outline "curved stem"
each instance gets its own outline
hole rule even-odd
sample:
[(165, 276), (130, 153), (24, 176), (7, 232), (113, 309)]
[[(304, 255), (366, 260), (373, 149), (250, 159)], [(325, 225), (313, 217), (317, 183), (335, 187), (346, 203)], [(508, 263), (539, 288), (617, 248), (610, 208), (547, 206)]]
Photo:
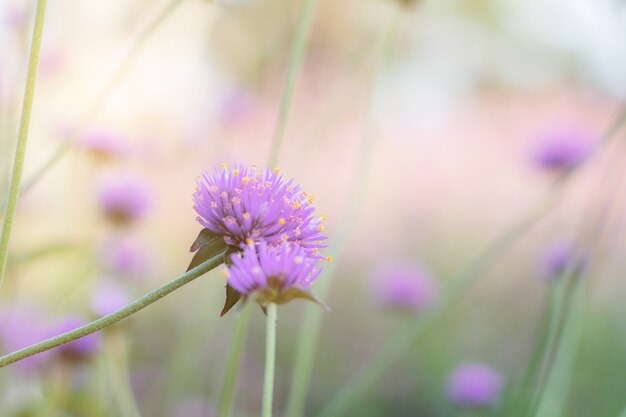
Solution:
[(277, 126), (274, 132), (268, 163), (270, 167), (276, 165), (283, 139), (287, 120), (296, 83), (308, 45), (316, 2), (316, 0), (303, 0), (302, 8), (299, 19), (296, 36), (291, 51), (289, 61), (286, 81), (281, 99), (278, 117)]
[(247, 325), (250, 314), (250, 308), (246, 306), (236, 320), (232, 343), (229, 353), (226, 372), (222, 389), (219, 400), (218, 417), (226, 417), (231, 416), (233, 404), (235, 388), (239, 367), (240, 359), (242, 353)]
[(277, 305), (274, 303), (270, 303), (267, 307), (266, 347), (265, 368), (263, 395), (262, 417), (271, 417), (272, 415), (273, 392), (274, 386), (275, 364), (276, 333), (277, 317)]
[(132, 315), (179, 288), (218, 266), (223, 262), (225, 251), (217, 254), (203, 263), (192, 269), (161, 287), (143, 296), (117, 311), (85, 325), (73, 330), (37, 343), (1, 357), (0, 358), (0, 368), (34, 355), (54, 348), (70, 342), (98, 331)]
[[(130, 68), (140, 49), (148, 38), (154, 31), (176, 8), (183, 0), (171, 0), (169, 3), (161, 7), (140, 32), (128, 48), (120, 62), (109, 77), (98, 91), (96, 97), (91, 105), (82, 117), (77, 134), (81, 133), (97, 114), (105, 103), (110, 93), (118, 82), (119, 83), (125, 74)], [(77, 136), (73, 136), (68, 140), (61, 144), (51, 157), (29, 178), (24, 182), (23, 191), (27, 191), (33, 187), (42, 177), (64, 157), (71, 148)]]
[(23, 171), (25, 154), (34, 97), (37, 71), (43, 31), (45, 16), (46, 0), (39, 0), (37, 4), (31, 46), (22, 111), (11, 178), (4, 222), (0, 239), (0, 288), (2, 284), (6, 268), (6, 264), (9, 244), (16, 208), (20, 190), (20, 185)]

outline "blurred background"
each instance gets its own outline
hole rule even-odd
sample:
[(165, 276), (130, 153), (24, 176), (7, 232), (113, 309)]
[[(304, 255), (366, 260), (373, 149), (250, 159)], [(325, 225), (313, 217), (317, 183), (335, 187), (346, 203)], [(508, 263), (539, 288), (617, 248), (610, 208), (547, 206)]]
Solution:
[[(625, 237), (624, 132), (606, 140), (605, 133), (618, 118), (626, 92), (626, 5), (620, 0), (316, 0), (308, 48), (296, 84), (277, 165), (315, 197), (317, 211), (326, 215), (330, 247), (324, 253), (334, 257), (325, 301), (332, 309), (324, 314), (305, 415), (316, 416), (397, 330), (436, 307), (455, 277), (464, 273), (488, 245), (543, 204), (552, 204), (507, 250), (489, 258), (475, 283), (400, 358), (346, 416), (488, 416), (510, 386), (527, 369), (545, 304), (571, 242), (584, 244), (586, 273), (558, 369), (561, 380), (548, 385), (538, 416), (617, 416), (626, 404)], [(0, 347), (6, 353), (104, 315), (183, 273), (190, 261), (189, 247), (201, 229), (191, 205), (196, 176), (222, 162), (267, 165), (302, 2), (286, 0), (159, 1), (137, 0), (55, 1), (48, 5), (23, 185), (10, 247), (8, 268), (0, 298)], [(224, 278), (215, 270), (130, 318), (64, 353), (55, 351), (0, 370), (1, 416), (215, 416), (236, 314), (219, 318), (224, 296)], [(6, 195), (21, 107), (35, 1), (1, 0), (0, 11), (0, 190)], [(259, 415), (264, 353), (264, 316), (255, 309), (246, 339), (235, 403), (234, 416)], [(304, 313), (317, 307), (295, 301), (279, 309), (275, 415), (284, 415)], [(478, 407), (452, 387), (456, 369), (466, 363), (479, 363), (493, 371)]]

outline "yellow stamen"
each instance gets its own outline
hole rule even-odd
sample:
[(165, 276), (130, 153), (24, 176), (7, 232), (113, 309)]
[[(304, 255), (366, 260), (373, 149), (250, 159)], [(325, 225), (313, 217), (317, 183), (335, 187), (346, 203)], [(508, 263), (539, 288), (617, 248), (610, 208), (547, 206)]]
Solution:
[(221, 168), (226, 169), (228, 168), (228, 164), (226, 163), (221, 163), (220, 166)]
[(287, 221), (283, 218), (279, 218), (278, 222), (281, 226), (285, 224), (286, 222)]

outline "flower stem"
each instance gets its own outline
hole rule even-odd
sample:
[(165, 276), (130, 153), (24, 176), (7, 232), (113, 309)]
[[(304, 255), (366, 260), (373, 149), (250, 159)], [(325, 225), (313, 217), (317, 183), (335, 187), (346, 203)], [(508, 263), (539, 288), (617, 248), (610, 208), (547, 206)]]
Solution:
[(79, 124), (79, 128), (75, 135), (68, 140), (61, 144), (51, 157), (29, 178), (24, 182), (23, 191), (27, 191), (33, 187), (43, 176), (63, 158), (72, 147), (76, 139), (76, 135), (81, 134), (87, 126), (98, 113), (115, 87), (122, 79), (131, 66), (138, 53), (145, 42), (154, 31), (176, 8), (183, 0), (171, 0), (167, 5), (161, 6), (154, 16), (150, 17), (148, 22), (140, 31), (128, 48), (117, 66), (109, 77), (102, 85), (98, 91), (94, 100), (82, 117)]
[(287, 73), (287, 77), (282, 94), (279, 111), (277, 125), (273, 136), (268, 166), (272, 167), (277, 163), (284, 135), (287, 120), (296, 83), (308, 45), (308, 41), (310, 36), (315, 6), (317, 0), (303, 0), (302, 8), (299, 17), (296, 35), (291, 50)]
[(276, 336), (277, 314), (277, 305), (274, 303), (270, 303), (267, 307), (266, 347), (265, 369), (263, 395), (262, 417), (271, 417), (272, 415), (273, 392), (274, 386), (275, 364)]
[(46, 351), (88, 335), (116, 323), (121, 320), (128, 317), (202, 275), (220, 265), (223, 261), (224, 252), (219, 252), (214, 256), (201, 264), (182, 275), (159, 288), (141, 297), (113, 313), (73, 330), (26, 347), (1, 357), (0, 358), (0, 368), (42, 352)]
[(46, 0), (39, 0), (37, 3), (26, 81), (21, 118), (19, 128), (12, 173), (11, 178), (2, 233), (0, 240), (0, 288), (3, 283), (7, 260), (9, 244), (19, 193), (24, 164), (25, 154), (34, 97), (37, 71), (43, 31), (45, 16)]
[(105, 353), (108, 363), (109, 378), (111, 391), (117, 404), (120, 415), (128, 417), (141, 417), (141, 413), (135, 398), (131, 384), (128, 360), (128, 349), (124, 334), (115, 330), (104, 335)]
[(239, 367), (240, 358), (242, 353), (247, 325), (250, 314), (250, 307), (244, 307), (244, 309), (236, 319), (234, 334), (229, 354), (224, 382), (220, 396), (218, 413), (217, 417), (230, 417), (232, 410), (235, 388)]

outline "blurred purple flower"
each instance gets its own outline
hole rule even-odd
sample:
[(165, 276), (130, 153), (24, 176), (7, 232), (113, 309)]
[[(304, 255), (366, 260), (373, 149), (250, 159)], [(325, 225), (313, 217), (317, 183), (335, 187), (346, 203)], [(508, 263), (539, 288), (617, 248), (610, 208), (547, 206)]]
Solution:
[[(52, 352), (61, 358), (70, 362), (78, 362), (86, 359), (92, 356), (100, 346), (101, 342), (101, 337), (99, 333), (94, 333), (81, 338), (53, 349)], [(76, 316), (68, 316), (60, 320), (49, 335), (51, 337), (73, 330), (86, 324), (86, 321)]]
[(449, 399), (458, 405), (469, 407), (489, 407), (493, 406), (498, 402), (501, 391), (504, 385), (504, 380), (500, 373), (487, 364), (476, 362), (469, 362), (460, 365), (453, 371), (448, 380), (447, 388), (447, 392)]
[(544, 134), (536, 145), (533, 154), (533, 160), (536, 165), (544, 169), (562, 171), (571, 169), (583, 161), (590, 156), (593, 150), (593, 141), (591, 136), (582, 130), (571, 127), (567, 127), (553, 130)]
[(561, 240), (552, 243), (545, 248), (541, 256), (540, 263), (541, 275), (547, 279), (555, 279), (565, 273), (570, 265), (578, 259), (579, 266), (584, 267), (587, 261), (587, 253), (577, 253), (578, 249), (579, 249), (574, 241), (566, 240)]
[(105, 270), (110, 273), (117, 275), (128, 277), (138, 277), (143, 275), (150, 269), (151, 261), (151, 257), (149, 252), (144, 243), (130, 236), (117, 236), (105, 240), (99, 250), (100, 259)]
[(177, 404), (172, 413), (170, 417), (211, 417), (215, 415), (215, 411), (211, 404), (205, 400), (197, 398), (187, 398), (182, 400)]
[(429, 308), (435, 302), (438, 295), (438, 287), (428, 274), (423, 271), (418, 265), (406, 262), (402, 262), (387, 265), (380, 267), (376, 272), (373, 279), (373, 288), (374, 294), (378, 301), (384, 306), (390, 308), (412, 311), (422, 311)]
[(239, 165), (230, 171), (224, 163), (221, 168), (216, 168), (212, 175), (205, 171), (197, 181), (198, 186), (193, 196), (195, 210), (199, 216), (197, 220), (203, 227), (223, 237), (227, 244), (242, 248), (252, 241), (266, 240), (270, 245), (285, 242), (293, 242), (305, 248), (315, 256), (319, 256), (318, 249), (325, 246), (320, 241), (327, 239), (322, 234), (322, 217), (314, 216), (314, 209), (311, 204), (312, 197), (301, 191), (300, 186), (293, 184), (293, 179), (286, 182), (277, 170), (261, 170), (254, 166), (250, 167)]
[(112, 313), (127, 305), (130, 301), (128, 294), (119, 286), (112, 281), (106, 280), (97, 284), (92, 294), (91, 301), (91, 309), (98, 317), (102, 317)]
[(262, 240), (257, 247), (253, 245), (246, 247), (243, 252), (231, 255), (232, 264), (226, 271), (229, 285), (244, 296), (255, 296), (261, 304), (272, 302), (282, 304), (294, 298), (303, 298), (315, 301), (306, 291), (320, 274), (321, 268), (316, 267), (318, 260), (307, 256), (305, 249), (297, 245), (286, 243), (275, 246), (269, 246)]
[(123, 225), (139, 219), (145, 215), (150, 209), (152, 205), (152, 197), (151, 190), (144, 179), (136, 175), (125, 174), (109, 178), (101, 184), (99, 192), (99, 203), (103, 212), (113, 223)]
[(247, 118), (253, 110), (255, 105), (253, 96), (244, 90), (234, 90), (226, 93), (221, 104), (219, 115), (222, 123), (228, 126), (235, 126), (239, 124)]
[(84, 149), (99, 159), (108, 160), (122, 157), (128, 154), (129, 148), (124, 138), (118, 136), (106, 131), (92, 131), (85, 134), (80, 140), (79, 145)]
[[(2, 345), (4, 352), (11, 352), (43, 340), (49, 336), (43, 321), (32, 309), (28, 309), (20, 306), (0, 312), (0, 345)], [(47, 351), (20, 361), (12, 365), (18, 370), (27, 374), (35, 373), (47, 360), (50, 357), (51, 353)]]

